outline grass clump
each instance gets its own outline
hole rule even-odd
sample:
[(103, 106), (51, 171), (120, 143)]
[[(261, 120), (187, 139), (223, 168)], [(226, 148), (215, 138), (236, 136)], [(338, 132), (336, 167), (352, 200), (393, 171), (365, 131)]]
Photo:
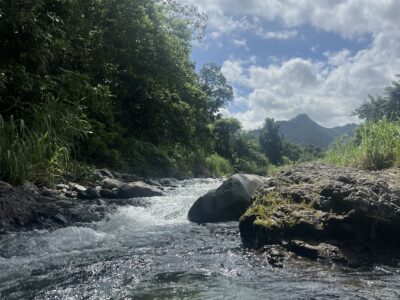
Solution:
[(15, 185), (23, 183), (26, 179), (40, 186), (45, 185), (52, 185), (55, 181), (56, 177), (62, 175), (68, 168), (74, 144), (76, 140), (88, 134), (90, 127), (79, 105), (69, 107), (62, 103), (56, 99), (51, 99), (43, 105), (33, 108), (33, 119), (29, 121), (29, 126), (23, 119), (14, 119), (12, 116), (5, 120), (0, 114), (0, 179)]
[(347, 143), (339, 143), (332, 149), (326, 153), (325, 162), (338, 165), (349, 166), (370, 170), (380, 170), (400, 165), (400, 122), (392, 122), (385, 119), (377, 122), (368, 122), (362, 125), (357, 131), (353, 140)]

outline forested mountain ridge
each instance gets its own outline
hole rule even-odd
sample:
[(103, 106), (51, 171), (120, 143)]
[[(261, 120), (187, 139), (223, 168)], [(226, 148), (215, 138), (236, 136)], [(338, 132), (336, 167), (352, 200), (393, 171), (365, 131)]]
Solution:
[[(334, 140), (344, 135), (348, 135), (351, 136), (354, 132), (358, 125), (354, 124), (349, 124), (332, 128), (326, 128), (314, 121), (306, 114), (300, 114), (295, 117), (286, 121), (276, 121), (277, 125), (279, 125), (279, 129), (281, 134), (286, 141), (305, 147), (310, 144), (319, 147), (323, 149), (328, 147)], [(258, 136), (260, 130), (254, 130), (250, 133), (254, 136)]]

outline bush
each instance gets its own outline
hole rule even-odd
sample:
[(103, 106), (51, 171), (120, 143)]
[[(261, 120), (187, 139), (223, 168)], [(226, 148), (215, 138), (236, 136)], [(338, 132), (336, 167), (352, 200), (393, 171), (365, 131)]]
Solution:
[(340, 165), (347, 165), (370, 170), (379, 170), (400, 165), (400, 122), (391, 122), (385, 119), (378, 122), (368, 122), (361, 126), (360, 127), (353, 141), (344, 144), (339, 142), (335, 147), (335, 148), (327, 152), (325, 159), (326, 162)]
[(222, 157), (217, 154), (212, 154), (205, 159), (205, 165), (208, 170), (211, 174), (219, 177), (231, 174), (233, 172), (233, 168), (230, 162), (226, 159)]

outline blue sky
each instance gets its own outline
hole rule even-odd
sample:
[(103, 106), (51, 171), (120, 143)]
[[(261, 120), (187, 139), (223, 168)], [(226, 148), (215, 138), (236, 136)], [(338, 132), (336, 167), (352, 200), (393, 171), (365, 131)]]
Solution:
[(278, 120), (290, 119), (300, 113), (307, 113), (315, 120), (323, 125), (330, 127), (359, 121), (350, 113), (366, 99), (369, 94), (376, 95), (382, 93), (384, 87), (391, 83), (400, 71), (400, 23), (397, 18), (400, 13), (400, 1), (394, 0), (280, 0), (202, 0), (180, 0), (180, 2), (197, 6), (200, 11), (207, 13), (208, 17), (206, 35), (202, 42), (194, 45), (192, 57), (198, 67), (207, 62), (214, 62), (222, 66), (222, 70), (235, 91), (235, 99), (223, 112), (225, 116), (232, 116), (238, 118), (246, 129), (258, 128), (266, 117), (272, 117)]

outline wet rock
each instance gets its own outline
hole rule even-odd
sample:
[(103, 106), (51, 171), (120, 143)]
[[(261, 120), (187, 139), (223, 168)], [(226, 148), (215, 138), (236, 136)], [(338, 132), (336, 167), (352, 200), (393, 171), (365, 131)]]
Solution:
[(125, 183), (116, 179), (106, 178), (101, 183), (101, 187), (104, 189), (113, 190), (111, 189), (117, 188), (121, 188)]
[(149, 185), (144, 182), (136, 182), (129, 184), (125, 184), (118, 189), (118, 198), (127, 199), (127, 198), (146, 197), (162, 196), (163, 194), (161, 190), (156, 187)]
[(104, 168), (104, 169), (97, 170), (97, 171), (101, 176), (113, 179), (114, 177), (113, 173), (108, 169)]
[[(288, 249), (300, 255), (314, 259), (324, 258), (341, 261), (352, 261), (355, 255), (367, 255), (381, 251), (400, 251), (400, 176), (396, 170), (389, 170), (378, 172), (364, 171), (351, 168), (333, 166), (318, 164), (306, 164), (278, 174), (260, 187), (254, 195), (252, 205), (241, 218), (239, 226), (242, 239), (245, 246), (252, 248), (261, 248), (265, 245), (280, 244), (288, 242)], [(355, 247), (363, 249), (363, 253), (351, 251)]]
[(100, 191), (100, 195), (104, 198), (112, 199), (112, 198), (116, 197), (116, 192), (115, 194), (112, 190), (108, 189), (103, 189), (101, 190)]
[(146, 183), (150, 185), (156, 186), (160, 188), (164, 187), (157, 181), (152, 179), (146, 179), (145, 182)]
[(85, 191), (80, 191), (77, 193), (77, 197), (80, 199), (84, 199), (91, 200), (97, 199), (101, 197), (100, 192), (95, 188), (88, 187)]
[(71, 183), (73, 182), (69, 183), (70, 188), (74, 191), (79, 193), (80, 192), (84, 192), (86, 191), (86, 187), (83, 186), (76, 183)]
[(176, 187), (177, 180), (173, 178), (163, 178), (159, 180), (159, 182), (162, 186), (169, 187), (171, 186)]
[(41, 194), (41, 195), (49, 197), (52, 197), (54, 194), (55, 193), (51, 190), (45, 187), (43, 187), (40, 192)]
[(65, 195), (65, 197), (73, 199), (73, 198), (77, 198), (77, 192), (71, 191), (66, 191), (64, 195)]
[(216, 190), (211, 191), (196, 201), (189, 211), (188, 218), (191, 222), (201, 223), (234, 221), (238, 221), (240, 217), (246, 210), (249, 207), (251, 198), (255, 191), (265, 180), (265, 178), (256, 175), (240, 174), (235, 174), (225, 182)]
[(68, 223), (68, 219), (67, 221), (66, 217), (59, 213), (57, 213), (53, 218), (54, 221), (58, 223), (63, 225), (67, 225)]
[(68, 185), (64, 184), (57, 184), (56, 187), (57, 190), (68, 190), (70, 187)]

